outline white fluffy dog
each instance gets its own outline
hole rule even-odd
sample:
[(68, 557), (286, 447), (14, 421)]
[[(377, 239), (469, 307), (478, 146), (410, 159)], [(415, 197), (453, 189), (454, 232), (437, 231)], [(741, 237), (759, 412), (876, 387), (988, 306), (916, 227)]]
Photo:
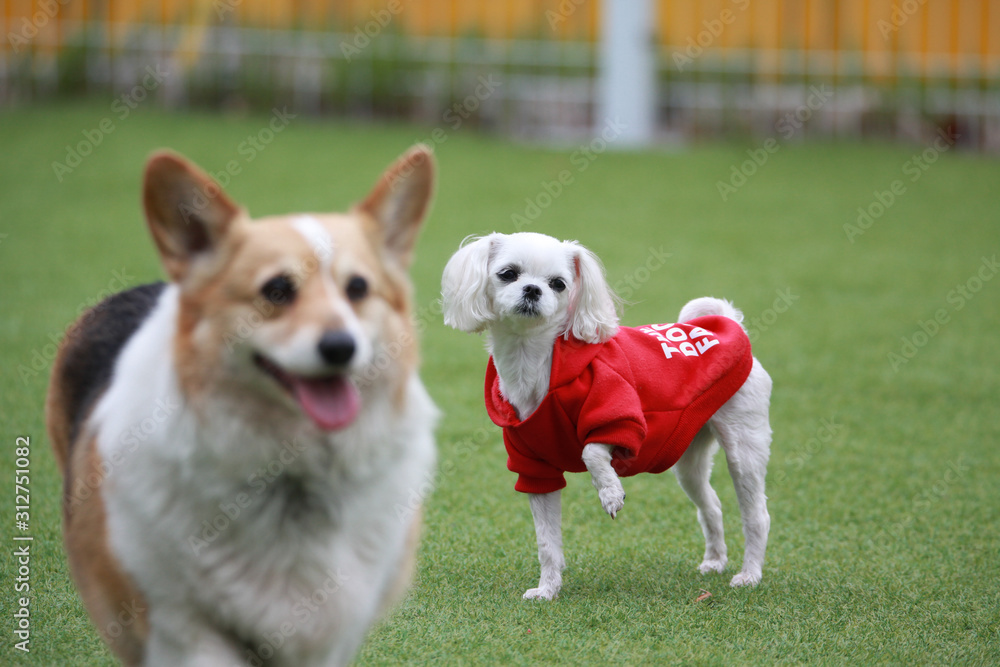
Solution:
[(619, 476), (672, 469), (684, 490), (697, 507), (707, 547), (699, 571), (722, 573), (727, 563), (720, 502), (709, 481), (715, 451), (722, 444), (739, 501), (746, 544), (743, 569), (732, 578), (731, 586), (754, 585), (760, 581), (770, 522), (766, 506), (765, 480), (771, 437), (768, 413), (772, 382), (767, 372), (752, 356), (740, 313), (728, 301), (700, 297), (684, 306), (676, 323), (633, 328), (619, 327), (615, 300), (598, 257), (579, 244), (533, 233), (493, 234), (465, 243), (448, 262), (442, 280), (445, 324), (466, 332), (488, 331), (487, 408), (493, 421), (503, 427), (509, 469), (519, 474), (516, 490), (528, 493), (536, 530), (541, 572), (538, 586), (524, 593), (526, 599), (554, 599), (559, 593), (565, 563), (562, 550), (560, 489), (565, 485), (563, 473), (589, 471), (603, 508), (613, 519), (623, 506), (625, 495)]

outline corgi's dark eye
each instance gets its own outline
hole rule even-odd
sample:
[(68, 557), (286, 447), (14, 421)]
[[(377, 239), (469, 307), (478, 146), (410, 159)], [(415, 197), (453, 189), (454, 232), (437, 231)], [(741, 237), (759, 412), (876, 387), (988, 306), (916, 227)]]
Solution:
[(346, 289), (346, 295), (350, 301), (355, 302), (362, 300), (368, 295), (369, 289), (368, 283), (366, 279), (360, 276), (353, 276), (348, 282)]
[(562, 279), (558, 278), (554, 278), (549, 281), (549, 285), (551, 289), (558, 293), (563, 291), (566, 287), (565, 283)]
[(277, 305), (287, 305), (294, 301), (296, 294), (296, 288), (294, 283), (288, 275), (280, 274), (268, 280), (260, 289), (262, 296), (270, 302)]
[(518, 276), (518, 272), (512, 268), (507, 268), (496, 275), (502, 282), (507, 283), (511, 283), (517, 280)]

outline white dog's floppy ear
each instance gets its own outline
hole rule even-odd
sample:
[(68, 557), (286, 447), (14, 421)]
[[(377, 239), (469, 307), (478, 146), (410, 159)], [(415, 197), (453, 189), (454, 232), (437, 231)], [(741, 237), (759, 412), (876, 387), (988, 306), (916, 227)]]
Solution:
[(574, 242), (565, 242), (569, 247), (576, 273), (575, 290), (571, 297), (570, 316), (566, 334), (588, 343), (603, 343), (615, 335), (618, 327), (617, 298), (607, 283), (603, 266), (597, 256), (587, 249)]
[[(446, 266), (442, 278), (443, 311), (445, 324), (459, 330), (467, 332), (479, 332), (485, 330), (486, 326), (494, 317), (490, 298), (486, 292), (489, 281), (489, 262), (492, 244), (498, 235), (492, 234), (478, 239), (470, 237), (463, 241), (463, 246), (451, 257)], [(467, 243), (470, 239), (474, 239), (471, 243)]]

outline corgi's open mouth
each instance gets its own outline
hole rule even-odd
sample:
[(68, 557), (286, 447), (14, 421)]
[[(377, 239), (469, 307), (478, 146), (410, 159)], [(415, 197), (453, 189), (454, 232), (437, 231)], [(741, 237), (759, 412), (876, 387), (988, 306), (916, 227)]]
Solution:
[(301, 377), (288, 373), (272, 362), (259, 354), (254, 354), (254, 360), (257, 366), (270, 375), (292, 395), (306, 414), (321, 429), (330, 431), (343, 428), (351, 424), (360, 412), (361, 402), (357, 389), (346, 375), (334, 375), (316, 378)]

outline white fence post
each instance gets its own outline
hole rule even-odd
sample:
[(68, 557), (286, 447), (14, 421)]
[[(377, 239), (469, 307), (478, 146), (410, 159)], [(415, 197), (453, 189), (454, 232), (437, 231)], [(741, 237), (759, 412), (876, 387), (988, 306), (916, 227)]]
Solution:
[(650, 144), (654, 138), (656, 122), (656, 81), (655, 0), (603, 0), (600, 42), (600, 64), (598, 110), (594, 130), (598, 135), (611, 122), (621, 127), (621, 131), (613, 144), (620, 147), (638, 147)]

